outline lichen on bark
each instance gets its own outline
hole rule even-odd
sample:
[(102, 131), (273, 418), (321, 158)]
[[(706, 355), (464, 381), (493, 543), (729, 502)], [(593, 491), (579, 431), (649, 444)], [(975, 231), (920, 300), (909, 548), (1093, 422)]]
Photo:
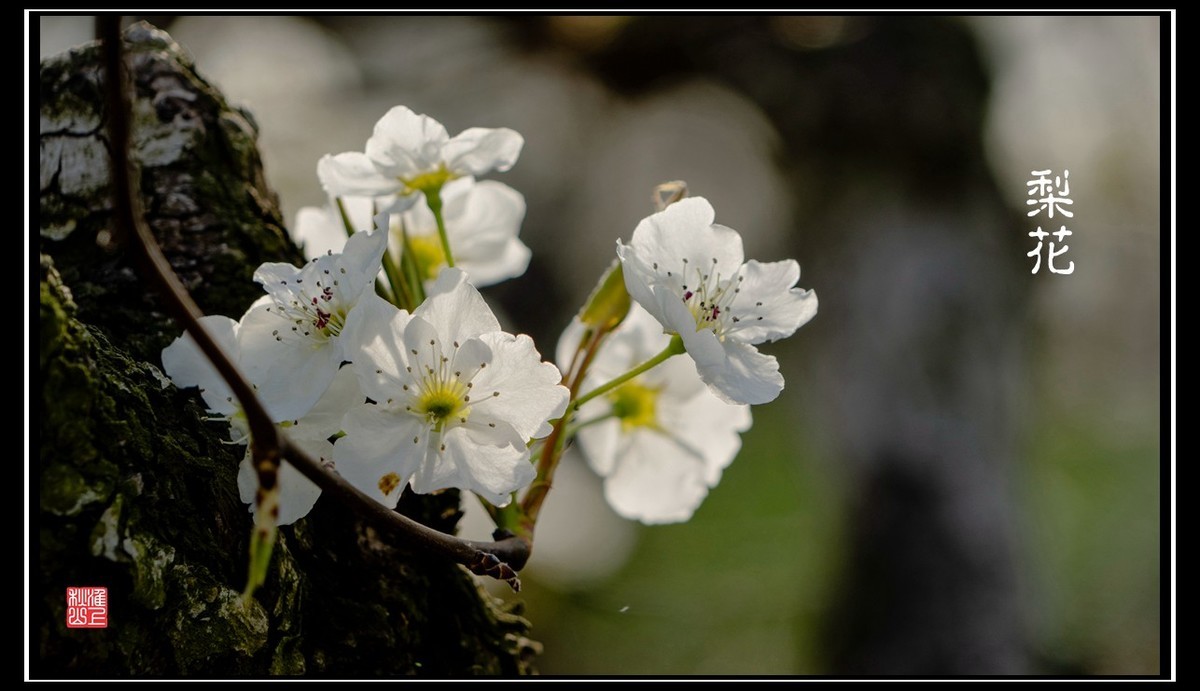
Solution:
[[(528, 674), (537, 645), (526, 638), (529, 623), (487, 596), (462, 568), (381, 540), (344, 507), (322, 499), (308, 518), (281, 530), (267, 583), (249, 602), (242, 598), (251, 516), (237, 495), (236, 475), (242, 449), (222, 443), (222, 424), (207, 421), (193, 393), (175, 389), (157, 368), (159, 353), (180, 331), (145, 287), (122, 252), (100, 252), (95, 236), (112, 231), (99, 50), (92, 44), (42, 61), (40, 78), (40, 375), (37, 581), (29, 604), (37, 633), (34, 676), (131, 676), (311, 674), (349, 677), (418, 674)], [(166, 34), (140, 23), (127, 30), (126, 41), (135, 90), (134, 139), (148, 221), (169, 259), (206, 312), (238, 317), (261, 292), (250, 276), (261, 261), (302, 261), (288, 238), (257, 154), (255, 122), (198, 75), (192, 62)], [(82, 585), (108, 586), (110, 626), (99, 630), (67, 629), (65, 588)], [(405, 496), (400, 509), (440, 529), (453, 530), (459, 516), (456, 492), (431, 497)]]

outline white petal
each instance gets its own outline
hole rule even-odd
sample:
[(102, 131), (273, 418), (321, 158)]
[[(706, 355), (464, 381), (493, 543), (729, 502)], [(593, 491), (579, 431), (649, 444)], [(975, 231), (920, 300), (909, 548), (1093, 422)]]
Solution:
[[(436, 237), (437, 232), (436, 221), (432, 212), (426, 204), (424, 202), (417, 204), (412, 204), (405, 208), (401, 217), (401, 222), (409, 237), (427, 236)], [(415, 200), (422, 199), (419, 194), (409, 195)], [(443, 208), (443, 216), (445, 217), (447, 211)], [(453, 181), (446, 186), (454, 184), (459, 181)], [(451, 232), (447, 226), (447, 233)]]
[(618, 514), (650, 524), (679, 522), (688, 520), (708, 493), (708, 486), (704, 480), (704, 460), (684, 452), (667, 437), (647, 429), (636, 431), (622, 448), (621, 459), (614, 472), (606, 478), (604, 485), (605, 497)]
[(420, 316), (430, 323), (444, 341), (465, 341), (481, 334), (500, 330), (500, 326), (493, 313), (477, 290), (467, 280), (467, 274), (460, 269), (446, 267), (441, 270), (425, 301), (414, 310), (414, 316)]
[(309, 412), (286, 430), (291, 438), (302, 444), (309, 441), (320, 442), (324, 441), (341, 430), (341, 424), (346, 411), (364, 403), (365, 396), (362, 391), (353, 365), (344, 365), (339, 370), (325, 392)]
[(421, 420), (403, 411), (387, 411), (376, 405), (363, 405), (352, 409), (345, 416), (342, 426), (346, 434), (334, 446), (335, 467), (339, 474), (361, 491), (390, 507), (394, 508), (405, 485), (423, 461), (433, 436)]
[(414, 492), (425, 493), (452, 487), (473, 491), (495, 505), (502, 506), (509, 502), (511, 493), (529, 484), (537, 474), (529, 459), (529, 451), (522, 445), (496, 446), (478, 443), (467, 429), (459, 427), (449, 430), (443, 438), (444, 449), (431, 453), (411, 481)]
[(359, 152), (347, 152), (336, 155), (325, 155), (319, 160), (317, 171), (323, 188), (330, 196), (353, 197), (377, 197), (399, 193), (403, 187), (399, 180), (382, 174), (366, 154)]
[[(452, 243), (464, 242), (476, 237), (515, 237), (519, 232), (526, 210), (525, 198), (514, 189), (496, 181), (482, 181), (467, 188), (465, 193), (461, 192), (454, 198), (446, 202), (445, 219), (448, 234)], [(447, 188), (468, 178), (448, 183)], [(458, 244), (453, 244), (452, 249), (456, 250), (457, 256)]]
[(336, 209), (328, 207), (303, 207), (297, 213), (295, 221), (291, 229), (292, 238), (302, 245), (306, 258), (310, 260), (330, 252), (339, 253), (344, 248), (347, 236), (340, 219), (336, 218)]
[[(268, 262), (260, 265), (253, 274), (253, 280), (263, 286), (266, 291), (273, 295), (281, 295), (288, 294), (292, 290), (288, 286), (293, 285), (297, 277), (302, 277), (301, 269), (289, 263), (279, 262)], [(319, 257), (318, 262), (322, 261)]]
[[(592, 469), (603, 478), (610, 475), (616, 467), (622, 434), (621, 421), (614, 419), (610, 419), (582, 428), (576, 435), (582, 451)], [(585, 404), (575, 419), (585, 421), (597, 415), (611, 410), (611, 406), (595, 401)]]
[(405, 351), (404, 356), (412, 367), (414, 371), (414, 376), (422, 376), (425, 372), (432, 370), (436, 371), (440, 369), (442, 357), (449, 357), (451, 350), (452, 344), (448, 342), (443, 342), (435, 328), (420, 316), (414, 315), (408, 322), (404, 331), (402, 341)]
[(480, 256), (479, 260), (465, 256), (461, 258), (456, 257), (456, 265), (466, 271), (475, 285), (484, 287), (522, 276), (527, 271), (533, 253), (525, 244), (515, 237), (499, 240), (494, 245), (480, 241), (476, 243), (476, 250), (471, 253), (471, 257)]
[[(281, 465), (278, 479), (280, 492), (278, 525), (288, 525), (306, 516), (311, 510), (321, 493), (321, 489), (291, 464), (285, 461)], [(325, 441), (322, 446), (328, 449), (317, 455), (311, 448), (305, 447), (314, 457), (332, 460), (333, 445)]]
[(731, 276), (743, 263), (744, 256), (741, 237), (737, 232), (724, 226), (713, 224), (714, 212), (708, 201), (701, 197), (693, 197), (678, 202), (642, 220), (635, 229), (629, 245), (633, 252), (653, 269), (653, 262), (659, 265), (658, 271), (664, 276), (667, 270), (681, 275), (685, 283), (694, 279), (693, 272), (708, 274), (715, 270), (726, 276)]
[(450, 216), (461, 214), (476, 185), (476, 178), (470, 174), (448, 180), (441, 189), (440, 194), (443, 204), (443, 213), (448, 223)]
[[(482, 287), (522, 275), (527, 269), (532, 252), (517, 238), (526, 208), (523, 196), (511, 188), (495, 181), (484, 181), (470, 187), (468, 192), (453, 199), (454, 205), (447, 203), (446, 212), (447, 232), (457, 264), (469, 274), (472, 284)], [(459, 181), (453, 181), (447, 188)]]
[(479, 339), (491, 347), (493, 359), (487, 368), (480, 371), (473, 380), (472, 399), (472, 411), (508, 421), (525, 440), (543, 437), (551, 432), (549, 419), (559, 417), (564, 413), (569, 395), (568, 389), (560, 385), (561, 374), (553, 364), (543, 362), (531, 338), (523, 334), (517, 337), (500, 331), (481, 335)]
[[(734, 459), (741, 447), (740, 433), (749, 429), (752, 423), (749, 405), (731, 405), (721, 400), (701, 384), (691, 397), (684, 399), (674, 399), (670, 390), (664, 390), (660, 402), (660, 421), (677, 443), (692, 450), (704, 460), (704, 480), (711, 487), (717, 484), (723, 471)], [(698, 384), (700, 380), (693, 370), (690, 379)], [(672, 361), (686, 364), (684, 360)]]
[(462, 342), (452, 357), (449, 371), (457, 373), (462, 372), (461, 378), (465, 381), (469, 380), (480, 370), (492, 363), (494, 355), (489, 345), (479, 338), (473, 338)]
[[(338, 277), (340, 288), (347, 302), (354, 303), (372, 286), (380, 268), (383, 254), (387, 247), (388, 231), (384, 230), (363, 230), (355, 233), (348, 239), (343, 253), (337, 258), (336, 263), (339, 268), (345, 268), (346, 272)], [(314, 279), (322, 278), (317, 266), (310, 264)], [(388, 216), (381, 214), (376, 220), (386, 225)]]
[[(685, 345), (695, 361), (701, 377), (717, 396), (728, 403), (749, 404), (762, 404), (774, 400), (783, 389), (784, 381), (775, 358), (758, 352), (754, 346), (731, 341), (717, 342), (711, 331), (697, 332), (695, 339), (684, 336)], [(717, 357), (711, 347), (715, 341), (723, 352), (723, 357)]]
[(247, 448), (243, 458), (239, 465), (237, 480), (240, 500), (251, 505), (250, 511), (254, 512), (254, 504), (256, 500), (256, 493), (258, 486), (258, 482), (256, 474), (253, 468), (250, 449)]
[(670, 278), (653, 268), (653, 260), (649, 263), (631, 247), (618, 240), (616, 252), (622, 264), (624, 282), (632, 300), (643, 307), (657, 320), (665, 323), (666, 317), (659, 299), (655, 294), (654, 287)]
[(248, 377), (257, 385), (258, 393), (275, 421), (299, 419), (309, 412), (337, 373), (341, 360), (339, 349), (334, 347), (332, 340), (316, 341), (305, 339), (292, 339), (276, 340), (275, 332), (289, 330), (294, 324), (276, 313), (269, 300), (260, 299), (243, 318), (238, 335), (241, 352), (241, 362)]
[(739, 321), (730, 325), (726, 333), (739, 342), (754, 343), (777, 340), (791, 335), (816, 314), (818, 304), (815, 292), (792, 287), (799, 280), (800, 270), (798, 263), (793, 260), (765, 263), (752, 260), (744, 265), (740, 275), (744, 277), (738, 294), (731, 305), (732, 314), (738, 317)]
[[(163, 370), (178, 388), (198, 387), (207, 408), (210, 412), (221, 415), (232, 415), (241, 408), (235, 400), (231, 402), (232, 393), (227, 384), (196, 344), (193, 338), (185, 332), (162, 351)], [(241, 355), (237, 339), (239, 324), (229, 317), (208, 314), (199, 320), (216, 342), (236, 363)]]
[(523, 147), (524, 139), (519, 133), (507, 128), (490, 129), (486, 128), (470, 128), (457, 135), (447, 143), (442, 150), (443, 158), (449, 170), (458, 174), (480, 175), (493, 170), (501, 172), (509, 170), (518, 158)]
[(348, 316), (341, 338), (344, 342), (343, 352), (352, 360), (364, 394), (372, 399), (382, 403), (390, 396), (394, 395), (409, 378), (406, 369), (410, 359), (404, 348), (402, 339), (411, 317), (406, 311), (401, 310), (376, 295), (367, 294), (356, 306)]
[[(277, 480), (279, 491), (279, 514), (277, 520), (278, 525), (288, 525), (308, 515), (321, 493), (320, 488), (289, 463), (285, 461), (280, 466)], [(254, 470), (248, 449), (239, 467), (238, 478), (239, 493), (242, 501), (248, 504), (251, 514), (256, 513), (256, 494), (258, 486), (257, 475)], [(325, 460), (332, 460), (333, 445), (327, 442), (320, 443), (299, 444), (314, 458)]]
[(435, 169), (442, 160), (442, 150), (448, 140), (448, 134), (441, 123), (425, 115), (418, 115), (405, 106), (396, 106), (391, 109), (376, 123), (373, 134), (366, 144), (365, 154), (382, 173), (393, 178), (408, 177)]
[(641, 362), (661, 352), (670, 343), (670, 336), (664, 333), (661, 324), (648, 312), (641, 305), (633, 305), (619, 328), (620, 338), (628, 342), (633, 358)]
[(707, 386), (699, 377), (694, 360), (686, 357), (673, 357), (641, 376), (645, 386), (659, 388), (666, 400), (682, 403), (690, 401), (701, 393), (707, 396), (711, 396)]

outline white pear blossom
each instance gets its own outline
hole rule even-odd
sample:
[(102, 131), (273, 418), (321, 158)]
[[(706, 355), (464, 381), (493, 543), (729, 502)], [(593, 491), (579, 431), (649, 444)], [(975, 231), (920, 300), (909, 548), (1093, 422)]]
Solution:
[[(249, 429), (240, 404), (223, 378), (199, 348), (189, 333), (185, 332), (162, 350), (163, 371), (178, 388), (197, 387), (208, 412), (218, 419), (229, 422), (231, 442), (244, 443), (248, 442)], [(239, 322), (225, 316), (208, 315), (198, 319), (223, 351), (232, 358), (235, 363), (240, 359), (241, 348), (238, 340)]]
[(318, 165), (318, 175), (325, 189), (333, 196), (378, 197), (396, 195), (394, 210), (399, 211), (411, 206), (419, 193), (438, 190), (449, 180), (468, 175), (481, 175), (492, 170), (507, 171), (516, 161), (525, 142), (520, 134), (510, 129), (470, 128), (451, 138), (442, 124), (426, 115), (420, 115), (403, 106), (396, 106), (387, 112), (376, 124), (363, 152), (349, 152), (323, 156)]
[[(525, 199), (519, 192), (500, 182), (488, 180), (476, 182), (473, 177), (467, 176), (448, 182), (442, 191), (444, 223), (457, 268), (463, 269), (478, 288), (521, 276), (528, 266), (532, 252), (518, 237), (526, 209)], [(390, 215), (389, 251), (395, 262), (399, 263), (402, 250), (402, 227), (423, 271), (426, 288), (430, 287), (446, 261), (433, 214), (426, 205), (415, 205), (402, 213)], [(311, 259), (330, 251), (339, 253), (348, 239), (341, 213), (334, 205), (323, 207), (304, 207), (297, 214), (292, 236), (303, 245), (305, 254)], [(341, 201), (354, 227), (365, 227), (371, 215), (373, 199), (348, 196)]]
[[(296, 444), (323, 463), (331, 463), (333, 446), (328, 439), (340, 430), (341, 419), (346, 410), (364, 400), (352, 367), (347, 365), (339, 371), (321, 399), (298, 419), (290, 419), (279, 414), (279, 409), (291, 407), (287, 403), (260, 396), (268, 414), (278, 427), (285, 429)], [(224, 380), (186, 332), (163, 350), (162, 357), (165, 372), (179, 388), (198, 387), (207, 408), (215, 417), (229, 422), (232, 443), (248, 444), (249, 431), (244, 411)], [(308, 514), (321, 492), (320, 488), (285, 460), (279, 468), (278, 525), (289, 524)], [(225, 316), (204, 316), (200, 320), (235, 363), (241, 359), (239, 323)], [(253, 512), (258, 483), (248, 446), (238, 472), (239, 493)], [(255, 384), (261, 394), (263, 389)]]
[(775, 400), (785, 384), (774, 357), (761, 354), (753, 345), (789, 336), (816, 314), (818, 302), (814, 292), (793, 287), (800, 277), (799, 265), (793, 260), (765, 263), (744, 260), (742, 240), (735, 230), (713, 223), (715, 213), (707, 200), (695, 196), (678, 202), (638, 223), (629, 244), (617, 242), (617, 253), (623, 265), (626, 286), (632, 298), (646, 308), (663, 326), (666, 332), (680, 335), (704, 382), (726, 402), (758, 404)]
[[(342, 362), (354, 360), (341, 335), (348, 317), (364, 295), (372, 294), (373, 283), (386, 247), (386, 233), (376, 230), (356, 232), (347, 242), (343, 253), (321, 255), (300, 268), (284, 263), (265, 263), (255, 272), (254, 278), (269, 293), (256, 302), (242, 319), (240, 338), (243, 364), (250, 379), (258, 383), (261, 393), (279, 403), (281, 417), (299, 418), (313, 406), (332, 381)], [(381, 215), (377, 222), (387, 222)]]
[[(281, 421), (277, 423), (287, 434), (289, 439), (315, 459), (327, 466), (333, 463), (334, 445), (328, 439), (341, 430), (341, 422), (346, 410), (365, 401), (353, 365), (345, 365), (339, 370), (327, 389), (310, 411), (298, 420)], [(286, 460), (280, 465), (278, 481), (280, 490), (278, 524), (287, 525), (307, 515), (321, 494), (321, 489)], [(241, 499), (254, 511), (258, 480), (248, 448), (239, 468), (238, 485)]]
[(351, 409), (343, 420), (344, 437), (334, 446), (337, 471), (355, 486), (392, 508), (407, 483), (419, 494), (451, 487), (474, 491), (497, 506), (508, 503), (511, 493), (528, 484), (535, 476), (526, 442), (550, 433), (549, 419), (563, 415), (569, 392), (559, 384), (561, 377), (554, 365), (543, 363), (529, 336), (505, 334), (489, 308), (461, 270), (446, 267), (439, 276), (425, 302), (410, 314), (370, 295), (349, 317), (345, 334), (358, 346), (355, 362), (363, 392), (374, 402)]
[[(613, 390), (584, 404), (574, 418), (581, 426), (576, 436), (589, 464), (604, 480), (604, 494), (609, 504), (619, 515), (651, 524), (688, 521), (742, 446), (739, 434), (752, 426), (749, 405), (729, 405), (713, 394), (697, 375), (695, 364), (687, 358), (672, 358)], [(670, 340), (653, 316), (635, 303), (623, 323), (606, 339), (590, 365), (582, 390), (590, 390), (620, 375), (663, 350)], [(566, 369), (585, 328), (577, 317), (560, 338), (557, 355), (560, 367)]]

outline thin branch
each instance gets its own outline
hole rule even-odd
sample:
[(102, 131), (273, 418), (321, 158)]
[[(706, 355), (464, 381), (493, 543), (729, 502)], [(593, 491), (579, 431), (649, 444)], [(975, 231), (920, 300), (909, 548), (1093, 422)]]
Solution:
[(106, 90), (116, 225), (115, 241), (124, 243), (134, 253), (144, 278), (160, 293), (172, 314), (190, 334), (233, 391), (247, 417), (256, 452), (266, 457), (285, 458), (324, 491), (351, 508), (370, 525), (430, 554), (443, 556), (468, 567), (472, 572), (508, 581), (514, 589), (520, 590), (516, 572), (526, 564), (530, 551), (529, 543), (512, 535), (493, 542), (476, 542), (449, 535), (423, 525), (376, 502), (335, 473), (329, 472), (315, 459), (291, 442), (271, 419), (246, 378), (198, 320), (203, 315), (167, 261), (145, 221), (130, 154), (130, 114), (119, 15), (102, 15), (97, 18), (98, 33), (102, 39), (106, 71)]

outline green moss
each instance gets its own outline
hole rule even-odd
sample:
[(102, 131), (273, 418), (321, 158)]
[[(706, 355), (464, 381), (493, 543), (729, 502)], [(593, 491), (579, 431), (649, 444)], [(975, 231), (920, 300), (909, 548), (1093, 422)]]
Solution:
[(275, 675), (295, 676), (304, 674), (306, 669), (305, 658), (301, 650), (302, 637), (296, 636), (284, 636), (278, 643), (275, 648), (270, 667), (270, 674)]
[(39, 501), (42, 510), (58, 515), (69, 516), (78, 514), (82, 508), (89, 504), (103, 500), (109, 495), (111, 489), (106, 482), (90, 484), (80, 472), (68, 465), (56, 463), (44, 469), (40, 479)]
[(268, 639), (269, 619), (265, 610), (256, 600), (242, 598), (239, 592), (216, 583), (205, 568), (194, 566), (177, 566), (172, 573), (175, 588), (173, 592), (181, 598), (174, 615), (174, 624), (169, 633), (176, 661), (183, 672), (187, 673), (209, 668), (209, 661), (234, 657), (251, 657), (262, 648)]

